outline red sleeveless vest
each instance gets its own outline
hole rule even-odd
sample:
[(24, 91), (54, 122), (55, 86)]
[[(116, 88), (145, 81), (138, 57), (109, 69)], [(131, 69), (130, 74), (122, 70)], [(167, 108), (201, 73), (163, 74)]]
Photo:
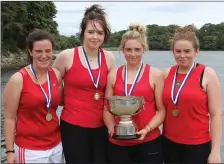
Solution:
[[(43, 95), (39, 85), (33, 82), (30, 76), (24, 68), (19, 71), (22, 75), (23, 79), (23, 87), (21, 93), (20, 102), (18, 107), (16, 129), (15, 142), (18, 146), (26, 149), (37, 150), (47, 150), (52, 148), (56, 146), (61, 141), (58, 117), (56, 114), (56, 111), (60, 102), (60, 94), (59, 90), (58, 81), (54, 72), (51, 67), (48, 69), (51, 80), (52, 86), (52, 101), (50, 109), (50, 112), (54, 118), (50, 121), (46, 121), (45, 117), (48, 112), (46, 108), (46, 103), (44, 95)], [(48, 86), (46, 81), (42, 86), (48, 97)]]
[[(132, 119), (136, 124), (139, 130), (143, 129), (149, 122), (156, 113), (155, 98), (154, 92), (152, 88), (149, 83), (149, 78), (150, 66), (146, 63), (145, 69), (141, 78), (136, 84), (134, 89), (132, 93), (132, 96), (143, 96), (145, 101), (145, 108), (141, 112), (134, 116), (132, 116)], [(156, 128), (145, 136), (144, 140), (114, 140), (111, 138), (109, 138), (109, 141), (117, 145), (126, 146), (131, 146), (150, 141), (160, 136), (160, 132), (159, 128)], [(117, 71), (116, 81), (114, 87), (114, 95), (123, 96), (124, 96), (124, 81), (122, 77), (122, 71), (124, 66), (121, 66)], [(115, 117), (115, 122), (118, 123), (119, 121), (119, 117)], [(128, 84), (128, 93), (130, 89), (132, 84)]]
[[(201, 144), (210, 141), (209, 125), (208, 104), (208, 100), (207, 95), (200, 86), (200, 82), (201, 74), (205, 67), (203, 64), (199, 64), (193, 71), (180, 94), (180, 96), (177, 107), (179, 111), (179, 115), (176, 117), (172, 116), (172, 110), (174, 109), (174, 105), (171, 98), (171, 92), (172, 84), (175, 73), (177, 66), (171, 67), (170, 71), (166, 79), (163, 94), (163, 101), (166, 108), (166, 116), (165, 121), (163, 127), (163, 135), (169, 139), (175, 142), (183, 144)], [(178, 74), (177, 79), (178, 81), (182, 81), (186, 74)], [(176, 94), (179, 88), (176, 88), (175, 93)]]
[[(83, 66), (80, 60), (78, 51), (78, 47), (74, 47), (74, 58), (73, 63), (70, 69), (65, 73), (64, 78), (64, 107), (62, 111), (61, 119), (71, 124), (76, 125), (83, 127), (93, 128), (100, 127), (104, 125), (103, 116), (104, 94), (107, 81), (108, 68), (107, 67), (105, 55), (102, 49), (100, 49), (101, 54), (102, 58), (101, 63), (101, 76), (100, 80), (99, 85), (100, 100), (96, 101), (93, 97), (96, 92), (95, 86), (92, 81), (87, 68)], [(99, 68), (92, 70), (94, 78), (95, 79), (98, 77)]]

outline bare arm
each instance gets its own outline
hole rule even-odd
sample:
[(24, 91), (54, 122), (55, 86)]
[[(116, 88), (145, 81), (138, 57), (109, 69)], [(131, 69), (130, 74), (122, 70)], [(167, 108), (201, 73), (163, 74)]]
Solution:
[(114, 69), (116, 68), (115, 63), (115, 59), (112, 53), (109, 51), (104, 50), (106, 55), (106, 59), (108, 67), (109, 72)]
[(212, 68), (206, 67), (205, 72), (205, 76), (207, 76), (207, 87), (208, 103), (209, 111), (211, 118), (211, 130), (212, 144), (212, 148), (211, 153), (216, 153), (220, 154), (221, 137), (222, 131), (222, 125), (221, 111), (222, 106), (221, 101), (221, 92), (220, 83), (218, 78), (215, 72)]
[(169, 73), (170, 69), (171, 68), (167, 68), (163, 70), (163, 75), (164, 79), (166, 79)]
[[(105, 94), (105, 97), (109, 97), (114, 95), (113, 89), (115, 81), (116, 75), (116, 70), (114, 69), (108, 74), (107, 83)], [(104, 108), (103, 115), (103, 119), (108, 129), (111, 133), (112, 135), (114, 132), (114, 124), (115, 126), (114, 116), (108, 111), (109, 109), (108, 110), (106, 106)]]
[(4, 122), (4, 129), (6, 144), (6, 150), (13, 150), (14, 139), (15, 133), (15, 127), (17, 116), (17, 111), (20, 99), (21, 92), (23, 83), (22, 75), (21, 74), (17, 72), (11, 77), (5, 87), (3, 95), (4, 111), (4, 117), (5, 115)]
[(60, 98), (61, 102), (60, 100), (60, 105), (63, 106), (64, 104), (64, 89), (62, 79), (61, 73), (55, 68), (53, 68), (54, 71), (58, 81), (60, 94)]
[(147, 124), (145, 128), (146, 128), (148, 132), (149, 132), (158, 127), (162, 124), (165, 118), (165, 108), (163, 104), (162, 98), (162, 94), (164, 86), (164, 76), (163, 72), (159, 70), (154, 68), (154, 72), (152, 74), (155, 80), (154, 81), (154, 89), (156, 105), (157, 112), (156, 113), (149, 123)]
[(65, 50), (60, 53), (61, 54), (56, 55), (56, 58), (52, 67), (56, 68), (61, 74), (61, 75), (63, 78), (66, 71), (66, 54), (67, 54), (69, 50)]

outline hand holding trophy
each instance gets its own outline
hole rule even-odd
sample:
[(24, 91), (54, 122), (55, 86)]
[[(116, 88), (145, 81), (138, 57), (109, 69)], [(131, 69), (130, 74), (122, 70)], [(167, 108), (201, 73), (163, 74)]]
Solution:
[(141, 96), (110, 96), (112, 97), (108, 97), (105, 99), (106, 103), (106, 108), (112, 115), (121, 117), (119, 122), (114, 128), (114, 133), (112, 136), (113, 139), (118, 140), (124, 140), (137, 139), (141, 136), (135, 132), (139, 131), (138, 130), (138, 128), (136, 125), (133, 121), (131, 117), (134, 115), (138, 114), (144, 107), (144, 98)]

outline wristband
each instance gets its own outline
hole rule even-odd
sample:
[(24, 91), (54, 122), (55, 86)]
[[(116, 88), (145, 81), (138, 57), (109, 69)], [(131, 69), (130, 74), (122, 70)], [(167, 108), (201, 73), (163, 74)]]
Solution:
[(15, 153), (15, 150), (9, 150), (5, 152), (6, 154), (11, 153)]

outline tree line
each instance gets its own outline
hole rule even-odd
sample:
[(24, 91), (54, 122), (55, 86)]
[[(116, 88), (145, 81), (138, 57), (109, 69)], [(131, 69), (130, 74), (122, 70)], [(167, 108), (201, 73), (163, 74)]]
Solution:
[[(224, 22), (219, 23), (221, 24), (215, 24), (207, 23), (203, 25), (200, 29), (196, 29), (196, 34), (200, 42), (200, 49), (203, 50), (224, 50)], [(151, 50), (170, 50), (171, 48), (171, 42), (170, 42), (175, 32), (176, 28), (180, 27), (177, 25), (160, 26), (155, 24), (151, 24), (153, 25), (147, 25), (147, 32), (149, 48)], [(105, 47), (119, 47), (120, 41), (122, 37), (122, 36), (125, 32), (125, 30), (117, 32), (116, 32), (112, 34), (111, 38), (108, 44), (105, 45)]]
[[(82, 44), (79, 38), (79, 33), (69, 36), (60, 35), (58, 29), (58, 25), (54, 18), (56, 17), (57, 11), (56, 7), (54, 2), (48, 1), (12, 1), (14, 2), (6, 1), (1, 1), (1, 35), (2, 55), (7, 56), (9, 52), (16, 53), (22, 52), (26, 50), (26, 38), (29, 32), (36, 28), (46, 29), (54, 35), (56, 40), (56, 50), (62, 50), (67, 48), (71, 48)], [(206, 23), (200, 28), (195, 31), (199, 39), (200, 43), (200, 50), (224, 50), (224, 22), (220, 22), (222, 23), (216, 24)], [(170, 40), (173, 36), (174, 32), (178, 25), (161, 26), (154, 24), (150, 25), (147, 25), (149, 49), (152, 50), (170, 50)], [(124, 34), (126, 30), (116, 32), (112, 33), (112, 34), (108, 43), (104, 44), (103, 47), (108, 48), (118, 48), (119, 46), (122, 35)]]

